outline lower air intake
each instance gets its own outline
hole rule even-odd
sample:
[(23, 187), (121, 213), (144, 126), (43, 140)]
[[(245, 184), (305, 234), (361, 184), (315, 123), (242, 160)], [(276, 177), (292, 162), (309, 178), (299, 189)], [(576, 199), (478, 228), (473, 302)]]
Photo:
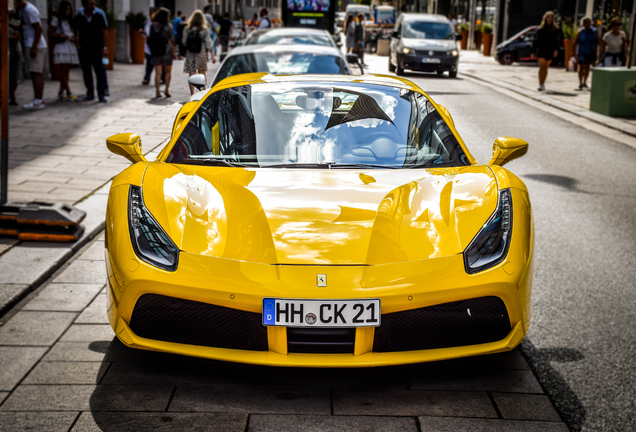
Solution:
[(288, 352), (293, 353), (323, 353), (327, 354), (342, 353), (353, 353), (355, 341), (355, 329), (343, 328), (329, 328), (325, 329), (315, 328), (290, 328), (287, 329)]
[(243, 311), (200, 302), (192, 301), (154, 294), (144, 294), (138, 300), (133, 311), (130, 323), (131, 330), (138, 336), (150, 339), (184, 344), (223, 348), (258, 351), (268, 351), (267, 329), (262, 324), (262, 314)]
[(382, 315), (381, 324), (375, 331), (373, 352), (393, 352), (442, 348), (472, 345), (498, 341), (506, 337), (511, 329), (509, 318), (504, 302), (499, 297), (483, 297), (473, 299), (437, 305), (428, 307)]

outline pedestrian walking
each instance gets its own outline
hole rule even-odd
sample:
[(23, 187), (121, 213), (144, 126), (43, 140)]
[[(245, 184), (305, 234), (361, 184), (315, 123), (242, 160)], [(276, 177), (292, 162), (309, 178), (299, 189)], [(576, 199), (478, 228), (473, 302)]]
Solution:
[(178, 59), (183, 59), (186, 55), (186, 49), (185, 45), (180, 41), (182, 41), (183, 33), (186, 28), (188, 24), (188, 20), (186, 16), (182, 14), (182, 19), (175, 31), (176, 36), (175, 41), (176, 46), (177, 44), (178, 54)]
[(206, 19), (208, 28), (212, 28), (214, 22), (214, 18), (212, 14), (212, 10), (211, 5), (207, 4), (203, 9), (205, 18)]
[(591, 26), (591, 17), (584, 17), (581, 21), (582, 25), (575, 37), (572, 50), (577, 54), (576, 57), (579, 68), (578, 72), (579, 82), (579, 90), (587, 89), (588, 87), (586, 83), (589, 73), (591, 65), (595, 64), (597, 48), (600, 40), (597, 30)]
[(176, 14), (172, 21), (173, 30), (174, 34), (174, 39), (177, 43), (175, 44), (178, 46), (177, 53), (177, 59), (180, 60), (182, 59), (181, 49), (181, 45), (179, 42), (181, 39), (181, 34), (179, 34), (179, 29), (181, 25), (184, 20), (183, 12), (179, 10)]
[(53, 63), (60, 66), (60, 82), (58, 96), (58, 101), (75, 101), (78, 99), (71, 92), (69, 84), (69, 77), (71, 66), (79, 64), (76, 35), (72, 27), (73, 17), (73, 9), (71, 3), (65, 0), (63, 0), (58, 4), (58, 9), (56, 15), (52, 19), (48, 30), (50, 39), (55, 43), (53, 55)]
[(171, 24), (169, 24), (170, 11), (162, 6), (155, 13), (152, 18), (152, 23), (150, 27), (149, 34), (147, 41), (152, 57), (152, 61), (155, 71), (155, 77), (156, 97), (160, 99), (161, 95), (160, 87), (161, 85), (161, 73), (163, 69), (165, 86), (163, 94), (167, 97), (171, 97), (169, 89), (171, 78), (171, 72), (173, 61), (176, 57), (176, 48), (172, 39), (173, 31)]
[(152, 56), (150, 52), (147, 41), (148, 35), (150, 31), (150, 27), (152, 22), (152, 17), (157, 10), (153, 7), (149, 7), (149, 14), (144, 24), (144, 28), (139, 30), (145, 39), (144, 50), (146, 63), (144, 77), (142, 81), (143, 86), (149, 84), (152, 72), (154, 69), (152, 62)]
[(364, 63), (365, 34), (364, 27), (364, 14), (359, 14), (355, 22), (354, 33), (354, 51), (358, 56), (364, 68), (369, 66)]
[(344, 32), (346, 37), (346, 47), (347, 53), (351, 53), (355, 45), (355, 28), (354, 19), (353, 15), (348, 15), (344, 28)]
[(34, 93), (34, 98), (30, 103), (23, 105), (23, 109), (30, 110), (40, 110), (45, 108), (43, 97), (44, 82), (43, 73), (47, 49), (47, 44), (42, 29), (39, 11), (35, 6), (24, 0), (15, 0), (15, 8), (22, 11), (22, 19), (21, 30), (23, 38), (23, 45), (28, 54), (24, 57), (28, 59), (29, 65), (29, 70), (32, 81)]
[(16, 30), (16, 28), (20, 28), (20, 23), (18, 11), (12, 11), (10, 17), (8, 33), (9, 47), (9, 94), (10, 98), (9, 103), (10, 106), (18, 106), (15, 96), (18, 84), (18, 74), (22, 67), (24, 60), (22, 49), (20, 31)]
[[(106, 14), (104, 10), (98, 7), (95, 7), (93, 13), (100, 15), (103, 19), (107, 29), (109, 24)], [(104, 92), (105, 96), (110, 96), (106, 69), (104, 67)], [(78, 10), (78, 14), (84, 14), (84, 7), (80, 7)], [(106, 45), (104, 48), (104, 55), (107, 57), (108, 54)]]
[(452, 13), (449, 13), (448, 17), (449, 19), (449, 24), (451, 28), (453, 34), (456, 34), (457, 32), (457, 21), (455, 17)]
[[(184, 32), (183, 31), (182, 42), (186, 47), (186, 53), (184, 65), (184, 72), (191, 76), (197, 73), (206, 76), (207, 68), (208, 52), (210, 52), (212, 63), (216, 62), (213, 51), (214, 45), (211, 36), (210, 30), (207, 25), (207, 22), (202, 11), (196, 10), (192, 15)], [(191, 95), (195, 93), (195, 88), (190, 84)]]
[(555, 23), (553, 11), (549, 11), (544, 14), (540, 27), (537, 32), (537, 36), (535, 40), (535, 51), (538, 59), (539, 67), (539, 71), (538, 75), (539, 81), (539, 86), (538, 91), (544, 91), (548, 72), (551, 62), (558, 54), (559, 46), (561, 38), (559, 30)]
[(260, 18), (258, 28), (260, 29), (273, 27), (270, 19), (268, 15), (268, 9), (264, 7), (260, 9)]
[(606, 66), (624, 66), (626, 62), (626, 53), (629, 49), (629, 42), (625, 34), (621, 29), (622, 23), (619, 18), (615, 18), (610, 21), (609, 28), (610, 30), (602, 38), (600, 46), (600, 56), (599, 65)]
[(221, 46), (221, 61), (227, 53), (233, 25), (229, 18), (229, 13), (225, 12), (223, 19), (220, 20), (219, 25), (219, 39)]
[(97, 90), (99, 102), (106, 103), (106, 74), (103, 60), (107, 55), (107, 51), (104, 44), (104, 31), (106, 28), (106, 24), (101, 14), (95, 13), (95, 0), (82, 0), (83, 12), (77, 14), (74, 21), (77, 34), (79, 53), (79, 60), (83, 73), (83, 77), (87, 92), (84, 101), (90, 101), (94, 100), (94, 91), (93, 70), (94, 70), (97, 82)]

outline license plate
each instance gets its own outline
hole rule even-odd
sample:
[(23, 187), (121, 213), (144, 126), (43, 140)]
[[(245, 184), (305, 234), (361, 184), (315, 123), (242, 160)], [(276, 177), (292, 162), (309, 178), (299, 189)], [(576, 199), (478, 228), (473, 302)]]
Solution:
[(425, 63), (441, 63), (441, 59), (437, 58), (430, 58), (424, 57), (426, 58), (422, 58), (422, 62)]
[(375, 327), (380, 325), (381, 312), (379, 299), (339, 300), (279, 299), (263, 298), (263, 325), (268, 326), (313, 327)]

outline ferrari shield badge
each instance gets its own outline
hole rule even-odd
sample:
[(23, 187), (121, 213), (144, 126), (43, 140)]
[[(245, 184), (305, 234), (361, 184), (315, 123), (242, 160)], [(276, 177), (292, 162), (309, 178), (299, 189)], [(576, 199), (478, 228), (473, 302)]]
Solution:
[(326, 287), (327, 285), (327, 279), (326, 275), (317, 274), (317, 286), (320, 287)]

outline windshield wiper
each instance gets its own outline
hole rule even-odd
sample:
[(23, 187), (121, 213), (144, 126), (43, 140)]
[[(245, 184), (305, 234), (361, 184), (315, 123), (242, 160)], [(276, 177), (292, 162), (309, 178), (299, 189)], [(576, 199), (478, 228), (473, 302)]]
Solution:
[(399, 169), (404, 167), (402, 166), (394, 166), (374, 164), (367, 164), (357, 163), (359, 164), (351, 163), (332, 163), (328, 164), (330, 169), (349, 168), (363, 168), (386, 169)]
[(240, 167), (257, 167), (257, 166), (228, 161), (224, 159), (212, 158), (205, 158), (199, 157), (196, 159), (182, 159), (174, 163), (181, 164), (189, 164), (210, 165), (217, 166)]

